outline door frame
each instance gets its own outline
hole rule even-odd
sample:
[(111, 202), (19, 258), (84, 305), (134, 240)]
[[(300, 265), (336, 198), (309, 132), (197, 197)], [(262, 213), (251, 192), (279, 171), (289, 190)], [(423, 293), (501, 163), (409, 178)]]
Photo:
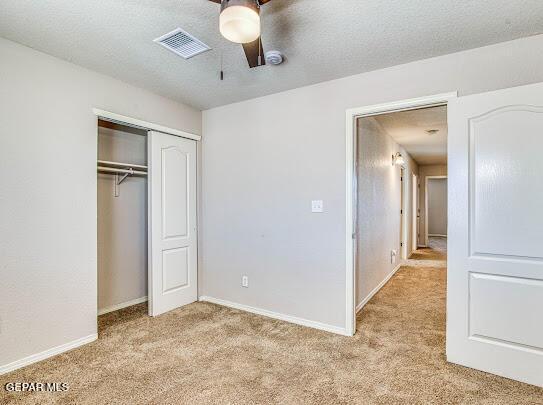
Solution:
[(405, 260), (408, 256), (408, 252), (407, 241), (409, 234), (408, 230), (409, 230), (408, 221), (407, 223), (408, 213), (406, 208), (408, 205), (408, 201), (405, 199), (408, 194), (405, 189), (408, 183), (405, 177), (407, 171), (405, 166), (400, 167), (400, 243), (399, 252), (401, 261)]
[[(196, 141), (196, 224), (198, 230), (199, 228), (200, 186), (199, 175), (199, 169), (200, 161), (199, 157), (201, 149), (200, 143), (201, 136), (180, 130), (168, 127), (123, 115), (96, 108), (92, 108), (92, 112), (96, 117), (95, 126), (96, 139), (98, 143), (98, 120), (108, 121), (109, 122), (143, 130), (159, 132), (174, 136)], [(199, 249), (200, 241), (198, 235), (196, 241), (197, 261), (196, 259), (197, 276), (199, 272)], [(197, 299), (199, 299), (199, 286), (197, 277)], [(96, 275), (98, 278), (98, 263), (96, 260)], [(96, 199), (98, 198), (97, 187), (94, 190)], [(96, 307), (96, 319), (98, 316), (98, 307)], [(147, 296), (149, 297), (149, 290), (150, 286), (148, 284), (148, 292)], [(99, 291), (95, 291), (96, 297)], [(98, 215), (98, 210), (95, 214)], [(99, 253), (96, 250), (96, 255)]]
[(345, 307), (346, 311), (345, 328), (345, 334), (353, 336), (356, 331), (356, 312), (355, 305), (356, 271), (355, 267), (356, 259), (356, 246), (358, 235), (356, 211), (358, 201), (357, 196), (356, 156), (357, 146), (357, 129), (356, 122), (358, 118), (394, 112), (445, 105), (451, 100), (457, 97), (457, 91), (444, 93), (368, 106), (348, 109), (346, 113), (346, 186), (345, 227), (346, 231), (345, 236), (346, 265), (345, 272)]
[(419, 174), (412, 173), (412, 202), (411, 200), (412, 208), (411, 206), (412, 216), (411, 231), (412, 241), (409, 255), (418, 249), (419, 225), (419, 215), (420, 217), (419, 208), (420, 189), (419, 178)]
[[(428, 206), (428, 180), (435, 179), (446, 179), (449, 177), (446, 175), (433, 175), (431, 176), (426, 176), (425, 179), (425, 217), (425, 245), (429, 247), (428, 220), (428, 211), (429, 213)], [(447, 218), (447, 222), (448, 224), (448, 220)], [(448, 187), (447, 190), (448, 192)], [(447, 197), (448, 199), (448, 194)]]

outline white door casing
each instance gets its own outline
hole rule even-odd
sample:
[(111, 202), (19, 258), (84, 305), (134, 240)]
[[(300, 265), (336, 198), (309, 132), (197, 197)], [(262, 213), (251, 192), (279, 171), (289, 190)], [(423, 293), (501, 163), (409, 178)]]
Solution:
[(449, 132), (448, 150), (449, 188), (448, 288), (447, 299), (447, 357), (449, 361), (543, 387), (543, 215), (542, 211), (543, 203), (543, 83), (459, 98), (450, 101), (448, 110)]
[(345, 334), (351, 336), (355, 334), (356, 330), (355, 290), (356, 286), (355, 280), (357, 233), (358, 235), (356, 213), (357, 202), (356, 155), (356, 120), (360, 117), (415, 108), (445, 105), (452, 99), (457, 98), (457, 91), (439, 94), (411, 99), (396, 101), (350, 109), (346, 110), (346, 119), (345, 128), (346, 132), (345, 155), (346, 170), (345, 175), (345, 220), (345, 261), (346, 265), (345, 300), (346, 305), (345, 316)]
[(155, 316), (193, 302), (197, 300), (197, 234), (196, 209), (196, 141), (159, 132), (149, 131), (148, 136), (148, 157), (149, 261), (149, 315)]
[(402, 167), (400, 169), (400, 238), (399, 255), (400, 261), (407, 258), (406, 251), (407, 244), (406, 231), (406, 225), (405, 220), (407, 217), (405, 207), (406, 198), (405, 197), (405, 190), (404, 188), (407, 181), (405, 181), (404, 177), (407, 170)]
[(411, 249), (410, 247), (411, 252), (417, 250), (418, 246), (418, 201), (419, 197), (418, 192), (418, 177), (416, 174), (412, 174), (412, 238)]

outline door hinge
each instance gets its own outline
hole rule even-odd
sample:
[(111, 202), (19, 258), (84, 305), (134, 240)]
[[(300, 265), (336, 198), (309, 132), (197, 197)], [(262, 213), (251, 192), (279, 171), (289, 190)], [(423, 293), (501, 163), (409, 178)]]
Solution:
[(402, 243), (401, 241), (400, 246), (403, 247), (403, 242)]

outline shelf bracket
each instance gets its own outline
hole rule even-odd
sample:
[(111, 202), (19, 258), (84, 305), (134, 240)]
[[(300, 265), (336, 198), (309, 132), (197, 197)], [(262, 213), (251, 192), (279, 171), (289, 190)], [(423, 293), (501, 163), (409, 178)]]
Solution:
[[(119, 185), (130, 175), (132, 175), (132, 173), (128, 173), (126, 174), (119, 179), (120, 176), (117, 173), (117, 184)], [(132, 170), (131, 168), (130, 170)]]
[(118, 173), (116, 175), (115, 173), (114, 190), (114, 195), (115, 197), (119, 197), (120, 193), (120, 184), (129, 176), (133, 175), (133, 170), (134, 169), (131, 168), (127, 169), (131, 172), (125, 174), (121, 177)]

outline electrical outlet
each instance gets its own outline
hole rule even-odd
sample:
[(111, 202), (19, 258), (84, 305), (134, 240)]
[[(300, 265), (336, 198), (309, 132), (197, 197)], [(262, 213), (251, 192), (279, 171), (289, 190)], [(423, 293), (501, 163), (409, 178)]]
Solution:
[(396, 262), (397, 251), (395, 250), (391, 250), (391, 264), (395, 264)]
[(249, 283), (248, 276), (244, 275), (246, 276), (242, 276), (242, 287), (247, 288), (249, 287)]

